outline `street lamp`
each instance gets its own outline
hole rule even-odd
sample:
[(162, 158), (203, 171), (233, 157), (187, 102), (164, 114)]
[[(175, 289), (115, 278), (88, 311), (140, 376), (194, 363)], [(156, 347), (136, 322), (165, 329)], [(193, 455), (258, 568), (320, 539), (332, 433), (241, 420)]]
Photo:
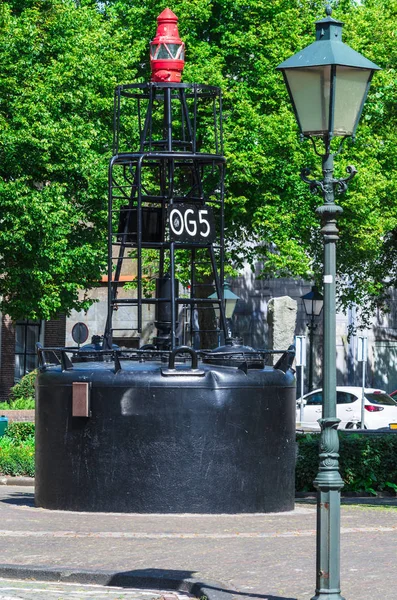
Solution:
[[(224, 282), (223, 287), (223, 298), (225, 310), (226, 323), (227, 329), (227, 339), (232, 339), (233, 335), (232, 328), (232, 319), (233, 315), (237, 302), (241, 298), (233, 293), (228, 282)], [(219, 303), (214, 303), (215, 316), (218, 320), (220, 317), (220, 308)], [(219, 300), (217, 293), (217, 291), (209, 296), (210, 299)]]
[[(323, 180), (309, 179), (310, 169), (304, 169), (301, 174), (302, 180), (309, 184), (311, 192), (323, 194), (324, 204), (315, 210), (321, 220), (324, 249), (323, 281), (324, 285), (323, 340), (323, 402), (322, 417), (319, 422), (321, 427), (319, 469), (314, 484), (318, 491), (317, 499), (316, 590), (313, 600), (343, 600), (340, 594), (340, 490), (344, 486), (339, 471), (339, 442), (337, 428), (340, 421), (336, 416), (336, 296), (335, 292), (336, 262), (336, 242), (338, 238), (337, 218), (343, 209), (335, 203), (335, 194), (345, 192), (349, 182), (357, 172), (353, 166), (347, 167), (348, 178), (333, 179), (334, 154), (330, 153), (332, 137), (341, 136), (338, 153), (346, 137), (354, 137), (373, 73), (380, 68), (342, 42), (342, 23), (331, 17), (332, 9), (327, 5), (326, 18), (316, 22), (316, 41), (278, 66), (284, 78), (302, 137), (307, 137), (312, 141), (316, 154), (322, 157)], [(320, 138), (324, 145), (324, 154), (319, 154), (316, 145), (315, 138)]]
[(313, 377), (314, 335), (317, 325), (315, 322), (315, 317), (319, 317), (322, 311), (324, 300), (322, 295), (318, 290), (316, 286), (312, 286), (311, 291), (301, 297), (304, 307), (306, 315), (310, 317), (310, 321), (307, 325), (309, 332), (309, 343), (310, 347), (309, 352), (309, 370), (308, 391), (310, 392), (313, 388)]

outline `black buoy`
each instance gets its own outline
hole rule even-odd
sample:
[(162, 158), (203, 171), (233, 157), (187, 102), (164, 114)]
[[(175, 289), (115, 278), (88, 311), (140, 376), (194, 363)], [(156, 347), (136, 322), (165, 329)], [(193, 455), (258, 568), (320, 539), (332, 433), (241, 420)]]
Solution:
[[(151, 45), (155, 79), (147, 84), (122, 85), (116, 88), (114, 147), (109, 169), (108, 266), (108, 315), (103, 337), (82, 348), (39, 348), (36, 413), (36, 505), (50, 509), (118, 512), (201, 513), (248, 513), (292, 510), (294, 501), (295, 435), (295, 381), (291, 367), (293, 352), (288, 350), (274, 367), (265, 366), (270, 351), (253, 349), (232, 341), (231, 316), (224, 306), (233, 309), (238, 296), (225, 293), (224, 268), (224, 190), (225, 158), (223, 154), (221, 96), (220, 88), (179, 82), (184, 44), (178, 37), (175, 14), (166, 11), (167, 19), (172, 18), (172, 39), (178, 41), (163, 49), (165, 31)], [(115, 330), (119, 342), (121, 334), (113, 322), (114, 311), (128, 308), (132, 316), (130, 328), (122, 333), (137, 338), (145, 334), (143, 306), (154, 305), (157, 336), (141, 341), (141, 348), (125, 350), (112, 344)], [(218, 350), (194, 350), (210, 331), (220, 341)], [(136, 276), (131, 276), (129, 295), (125, 287), (125, 261), (136, 260)], [(176, 278), (177, 264), (184, 265), (184, 293)], [(131, 151), (132, 121), (138, 129), (135, 151)], [(122, 122), (132, 102), (138, 117)], [(186, 346), (179, 347), (177, 327)], [(164, 78), (169, 65), (172, 79)], [(150, 287), (154, 277), (157, 281), (155, 291)]]

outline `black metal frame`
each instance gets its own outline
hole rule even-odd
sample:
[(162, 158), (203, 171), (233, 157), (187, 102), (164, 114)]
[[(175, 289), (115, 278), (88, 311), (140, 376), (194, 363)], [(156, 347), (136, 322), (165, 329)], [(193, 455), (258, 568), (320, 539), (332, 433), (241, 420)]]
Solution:
[[(152, 83), (118, 86), (115, 91), (113, 156), (109, 163), (108, 212), (108, 314), (104, 338), (104, 349), (111, 348), (114, 328), (112, 323), (115, 306), (137, 306), (137, 324), (130, 331), (142, 333), (142, 308), (144, 304), (171, 303), (171, 317), (170, 349), (174, 350), (178, 343), (176, 334), (178, 309), (181, 305), (189, 306), (192, 315), (194, 310), (218, 303), (221, 315), (221, 328), (227, 338), (227, 330), (223, 298), (224, 265), (224, 186), (225, 158), (223, 154), (222, 115), (222, 102), (220, 88), (196, 84)], [(168, 239), (166, 223), (168, 205), (185, 202), (199, 206), (211, 206), (217, 217), (217, 240), (215, 244), (199, 242), (178, 242)], [(157, 249), (159, 256), (159, 277), (164, 277), (166, 253), (168, 254), (171, 283), (171, 298), (144, 298), (142, 286), (143, 268), (142, 249)], [(213, 276), (217, 299), (197, 298), (197, 279), (196, 270), (197, 254), (200, 249), (206, 249)], [(191, 276), (191, 298), (178, 298), (175, 286), (175, 252), (182, 249), (190, 252)], [(120, 277), (124, 261), (129, 259), (127, 249), (134, 248), (137, 253), (137, 298), (118, 298), (118, 290), (124, 282)], [(145, 238), (143, 227), (143, 213), (147, 207), (157, 210), (161, 223), (162, 234), (159, 240)], [(212, 123), (213, 133), (211, 148), (208, 139), (203, 139), (202, 120)], [(130, 137), (134, 132), (139, 152), (129, 152), (132, 144)], [(136, 231), (131, 235), (131, 225), (136, 219)], [(131, 112), (131, 98), (136, 111), (135, 117)], [(122, 224), (122, 231), (116, 228), (116, 221)], [(118, 253), (112, 255), (116, 246)], [(190, 180), (188, 185), (183, 178)]]
[[(214, 352), (207, 350), (201, 350), (197, 351), (187, 346), (180, 346), (171, 351), (158, 350), (153, 347), (143, 347), (139, 349), (116, 349), (90, 350), (87, 354), (87, 361), (105, 361), (103, 365), (117, 373), (123, 369), (123, 365), (128, 368), (128, 362), (153, 361), (160, 360), (166, 364), (178, 374), (178, 370), (175, 369), (175, 363), (176, 355), (179, 355), (178, 363), (185, 363), (188, 355), (190, 356), (192, 369), (196, 368), (199, 360), (209, 364), (221, 366), (223, 365), (234, 366), (246, 372), (250, 369), (262, 369), (266, 366), (271, 364), (271, 356), (279, 356), (273, 368), (285, 372), (292, 367), (295, 356), (295, 348), (292, 344), (287, 350), (276, 350), (262, 349), (254, 350), (241, 346), (231, 347), (221, 352)], [(43, 347), (39, 342), (36, 346), (39, 368), (43, 371), (54, 366), (61, 366), (62, 371), (68, 371), (79, 368), (75, 360), (76, 356), (81, 356), (80, 347)], [(182, 375), (186, 373), (182, 365)]]

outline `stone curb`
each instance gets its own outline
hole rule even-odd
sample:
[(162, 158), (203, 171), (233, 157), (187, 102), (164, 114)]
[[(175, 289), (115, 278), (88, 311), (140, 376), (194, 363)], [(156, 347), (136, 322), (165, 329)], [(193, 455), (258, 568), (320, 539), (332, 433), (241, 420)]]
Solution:
[(123, 572), (99, 570), (82, 570), (64, 567), (34, 566), (0, 564), (0, 577), (10, 579), (47, 581), (67, 583), (93, 584), (100, 585), (163, 591), (170, 590), (193, 594), (200, 599), (203, 595), (209, 600), (230, 600), (236, 591), (229, 586), (218, 582), (206, 582), (190, 577), (184, 578), (181, 572), (169, 570), (164, 570), (160, 574), (154, 570), (146, 569)]
[(35, 482), (34, 478), (29, 477), (7, 476), (2, 476), (4, 477), (0, 477), (0, 485), (29, 486), (34, 486)]

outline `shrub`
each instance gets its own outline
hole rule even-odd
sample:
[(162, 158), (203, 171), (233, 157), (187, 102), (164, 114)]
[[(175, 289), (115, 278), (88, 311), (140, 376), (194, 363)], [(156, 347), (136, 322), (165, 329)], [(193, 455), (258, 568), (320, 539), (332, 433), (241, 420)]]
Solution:
[[(358, 492), (368, 492), (374, 494), (379, 491), (388, 490), (397, 491), (397, 434), (362, 434), (358, 433), (350, 434), (340, 432), (340, 471), (344, 484), (343, 491)], [(296, 468), (296, 491), (314, 491), (313, 481), (317, 473), (319, 461), (318, 457), (319, 441), (319, 434), (297, 435), (298, 449), (298, 456)]]
[(20, 476), (28, 476), (33, 477), (35, 469), (34, 464), (34, 441), (31, 435), (30, 439), (21, 442), (17, 442), (11, 438), (4, 436), (0, 438), (0, 472), (5, 475)]
[[(10, 404), (15, 404), (19, 402), (19, 404), (26, 402), (30, 404), (29, 408), (34, 408), (35, 396), (35, 383), (37, 375), (37, 369), (25, 375), (18, 383), (17, 383), (11, 388), (10, 393)], [(19, 408), (19, 406), (15, 406), (15, 408)]]
[(37, 370), (35, 370), (30, 373), (26, 374), (22, 379), (11, 388), (10, 393), (10, 398), (8, 402), (0, 402), (0, 410), (30, 410), (35, 408), (35, 382), (37, 375)]
[(35, 400), (30, 398), (19, 398), (16, 400), (11, 401), (8, 408), (12, 410), (31, 410), (35, 408)]
[(25, 422), (10, 422), (5, 432), (4, 437), (7, 438), (17, 444), (25, 441), (34, 440), (35, 427), (35, 423)]

